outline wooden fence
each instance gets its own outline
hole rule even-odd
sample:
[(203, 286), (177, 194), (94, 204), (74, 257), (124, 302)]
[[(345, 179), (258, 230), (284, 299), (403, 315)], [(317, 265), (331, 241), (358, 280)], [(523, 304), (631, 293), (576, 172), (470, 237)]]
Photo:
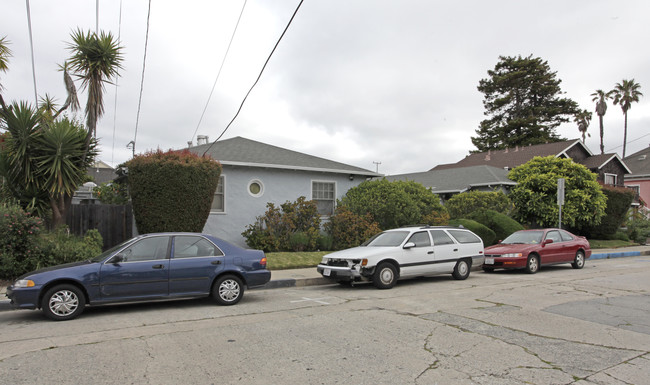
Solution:
[(71, 233), (82, 236), (90, 229), (97, 229), (103, 238), (105, 250), (125, 240), (130, 239), (133, 235), (133, 214), (131, 205), (82, 204), (73, 204), (68, 211), (66, 218), (66, 223), (69, 227)]

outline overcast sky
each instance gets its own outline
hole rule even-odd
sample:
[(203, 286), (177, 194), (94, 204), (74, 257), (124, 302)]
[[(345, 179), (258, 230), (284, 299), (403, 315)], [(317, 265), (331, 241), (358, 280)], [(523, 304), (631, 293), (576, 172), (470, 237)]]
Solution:
[[(240, 114), (223, 138), (243, 137), (372, 170), (388, 175), (425, 171), (439, 164), (457, 162), (474, 149), (470, 139), (484, 116), (483, 99), (476, 86), (496, 64), (499, 56), (541, 56), (556, 73), (564, 92), (584, 109), (595, 110), (590, 95), (597, 89), (611, 90), (618, 81), (634, 78), (646, 96), (629, 111), (627, 156), (650, 145), (650, 21), (649, 0), (453, 1), (306, 0)], [(136, 139), (136, 152), (185, 148), (196, 132), (215, 140), (230, 122), (300, 0), (248, 0), (236, 35), (203, 120), (198, 125), (244, 1), (157, 0), (152, 2), (141, 108), (136, 136), (136, 122), (143, 67), (148, 2), (143, 0), (122, 1), (120, 28), (120, 0), (99, 0), (99, 29), (121, 36), (125, 63), (116, 87), (106, 86), (105, 113), (98, 126), (101, 149), (100, 159), (114, 166), (132, 157), (126, 143)], [(62, 103), (66, 96), (58, 66), (69, 57), (70, 32), (76, 29), (96, 30), (96, 2), (91, 0), (30, 0), (38, 96), (50, 95)], [(26, 2), (14, 0), (0, 4), (0, 37), (6, 36), (13, 52), (8, 72), (0, 75), (5, 100), (35, 101)], [(605, 119), (605, 151), (623, 153), (623, 115), (620, 107), (610, 103)], [(594, 114), (586, 144), (592, 152), (599, 153), (598, 116)], [(561, 125), (557, 132), (562, 138), (573, 139), (581, 136), (574, 122)]]

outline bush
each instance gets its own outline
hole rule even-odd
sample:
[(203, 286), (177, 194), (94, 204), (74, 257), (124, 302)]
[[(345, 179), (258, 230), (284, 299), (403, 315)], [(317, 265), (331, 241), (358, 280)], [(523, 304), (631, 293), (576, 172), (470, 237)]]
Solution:
[(128, 194), (128, 190), (126, 185), (117, 183), (105, 183), (101, 185), (94, 188), (93, 191), (94, 196), (98, 198), (100, 202), (106, 204), (123, 205), (128, 204), (129, 200)]
[(605, 214), (598, 226), (590, 226), (583, 228), (581, 232), (590, 238), (601, 239), (609, 239), (614, 238), (616, 233), (627, 218), (627, 214), (631, 204), (634, 200), (635, 194), (632, 190), (626, 188), (606, 186), (602, 186), (602, 190), (607, 199)]
[(40, 259), (38, 268), (90, 259), (98, 255), (102, 252), (103, 240), (100, 234), (97, 230), (89, 230), (84, 237), (81, 237), (69, 234), (68, 230), (64, 225), (52, 232), (44, 233), (39, 240), (39, 245), (42, 255)]
[(296, 202), (286, 202), (278, 208), (272, 203), (267, 203), (267, 212), (262, 216), (258, 216), (255, 223), (248, 225), (242, 235), (246, 240), (247, 245), (252, 248), (264, 250), (265, 252), (286, 251), (294, 250), (295, 247), (304, 247), (305, 251), (316, 251), (320, 237), (320, 217), (315, 201), (307, 201), (305, 197), (299, 197)]
[[(424, 222), (423, 218), (429, 215), (440, 216), (447, 211), (440, 203), (439, 197), (421, 184), (413, 181), (389, 181), (385, 179), (362, 182), (357, 186), (347, 191), (340, 201), (338, 206), (344, 206), (351, 212), (361, 216), (369, 214), (381, 229), (390, 229)], [(431, 213), (440, 213), (435, 215)]]
[(489, 192), (479, 191), (470, 191), (454, 195), (444, 203), (451, 217), (456, 219), (465, 218), (470, 214), (478, 210), (492, 210), (505, 215), (509, 215), (513, 209), (513, 204), (505, 193), (498, 191)]
[(333, 249), (333, 238), (329, 235), (321, 234), (318, 240), (318, 250), (321, 251), (329, 251)]
[(467, 219), (472, 219), (494, 231), (497, 241), (505, 239), (506, 237), (515, 232), (524, 229), (524, 227), (516, 221), (508, 216), (492, 210), (479, 210), (467, 216)]
[(650, 220), (637, 213), (633, 217), (633, 218), (628, 224), (628, 234), (630, 239), (637, 243), (646, 244), (646, 240), (650, 238)]
[(485, 246), (493, 245), (496, 239), (496, 235), (494, 231), (487, 227), (473, 220), (467, 219), (453, 219), (448, 223), (452, 226), (462, 226), (467, 229), (473, 232), (477, 235), (482, 239)]
[(330, 217), (330, 221), (325, 224), (325, 228), (332, 238), (332, 249), (339, 250), (358, 246), (368, 239), (381, 231), (378, 224), (372, 218), (371, 214), (359, 215), (354, 213), (344, 206), (337, 207), (334, 215)]
[(19, 206), (15, 204), (2, 204), (0, 207), (0, 278), (10, 280), (15, 278), (29, 271), (36, 269), (39, 265), (39, 260), (42, 255), (38, 245), (38, 239), (39, 235), (42, 230), (43, 222), (40, 218), (33, 216), (26, 212)]
[(158, 151), (136, 156), (123, 165), (128, 167), (128, 181), (136, 224), (140, 233), (147, 233), (172, 231), (201, 232), (208, 218), (221, 171), (221, 164), (209, 157), (201, 157), (186, 150), (162, 152)]

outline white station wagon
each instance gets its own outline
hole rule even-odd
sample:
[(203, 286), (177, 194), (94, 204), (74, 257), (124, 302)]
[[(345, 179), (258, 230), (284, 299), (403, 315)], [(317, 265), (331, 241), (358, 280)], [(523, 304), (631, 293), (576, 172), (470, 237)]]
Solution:
[(482, 240), (474, 233), (462, 227), (446, 227), (419, 226), (394, 229), (377, 234), (359, 247), (339, 251), (324, 256), (317, 269), (323, 276), (343, 284), (365, 281), (371, 281), (378, 289), (388, 289), (393, 287), (398, 279), (446, 274), (451, 274), (456, 280), (464, 280), (469, 276), (472, 266), (481, 266), (484, 258)]

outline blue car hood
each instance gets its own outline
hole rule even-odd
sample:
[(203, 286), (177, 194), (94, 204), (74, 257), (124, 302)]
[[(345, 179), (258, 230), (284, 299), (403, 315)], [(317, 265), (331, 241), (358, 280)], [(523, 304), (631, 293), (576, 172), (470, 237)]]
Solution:
[(16, 279), (21, 279), (38, 274), (48, 272), (74, 267), (86, 265), (90, 264), (95, 263), (88, 260), (80, 261), (57, 265), (48, 267), (30, 272), (21, 276)]

